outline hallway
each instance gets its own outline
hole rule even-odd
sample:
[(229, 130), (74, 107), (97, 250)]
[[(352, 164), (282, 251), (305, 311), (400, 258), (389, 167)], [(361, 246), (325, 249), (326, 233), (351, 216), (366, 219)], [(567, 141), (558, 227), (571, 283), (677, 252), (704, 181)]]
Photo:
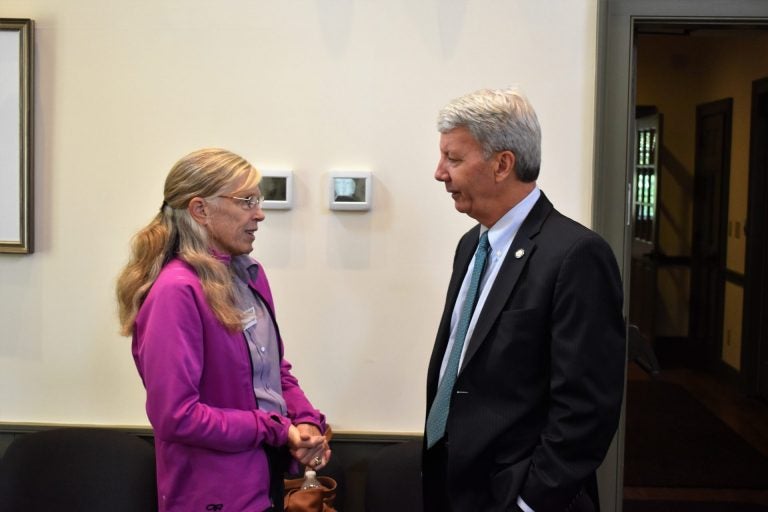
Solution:
[[(676, 368), (664, 369), (657, 378), (652, 378), (634, 363), (630, 363), (628, 371), (628, 385), (627, 404), (631, 407), (633, 393), (637, 394), (637, 384), (645, 382), (679, 387), (687, 392), (749, 445), (756, 450), (754, 458), (768, 466), (768, 404), (746, 396), (733, 385), (721, 381), (706, 373), (688, 368)], [(768, 510), (768, 486), (761, 484), (730, 485), (701, 487), (682, 485), (666, 485), (662, 483), (651, 486), (624, 486), (625, 512), (683, 512), (692, 511), (731, 512)], [(632, 424), (628, 423), (626, 440), (628, 457), (624, 465), (628, 475), (632, 474), (633, 464), (640, 464), (629, 456), (633, 451), (630, 443), (640, 443), (649, 432), (632, 432)], [(652, 420), (659, 414), (660, 404), (644, 403), (642, 413)], [(690, 467), (695, 461), (679, 461), (680, 470), (694, 472), (698, 468)], [(713, 451), (710, 445), (695, 447), (705, 459)], [(669, 431), (671, 438), (680, 425), (668, 424), (660, 427)], [(738, 467), (720, 467), (724, 474), (732, 473), (737, 469), (744, 469), (739, 461)], [(649, 452), (649, 458), (662, 460), (661, 454)], [(691, 431), (680, 435), (687, 437), (695, 437)], [(689, 418), (680, 417), (675, 423), (682, 423)], [(647, 471), (655, 470), (650, 466)]]

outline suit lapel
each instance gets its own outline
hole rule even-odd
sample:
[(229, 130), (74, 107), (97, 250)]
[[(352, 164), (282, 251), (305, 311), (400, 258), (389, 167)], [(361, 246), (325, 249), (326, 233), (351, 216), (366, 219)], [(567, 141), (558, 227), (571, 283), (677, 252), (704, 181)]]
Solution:
[(460, 371), (460, 374), (485, 340), (499, 315), (512, 294), (523, 269), (526, 267), (536, 248), (535, 237), (539, 233), (544, 222), (554, 208), (542, 191), (540, 197), (521, 226), (510, 247), (498, 273), (481, 312), (467, 347)]

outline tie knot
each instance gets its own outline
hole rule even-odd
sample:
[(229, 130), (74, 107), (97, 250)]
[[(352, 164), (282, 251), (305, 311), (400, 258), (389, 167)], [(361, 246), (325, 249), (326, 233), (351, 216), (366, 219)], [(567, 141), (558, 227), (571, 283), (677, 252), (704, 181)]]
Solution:
[(479, 241), (478, 250), (479, 251), (487, 251), (489, 247), (488, 233), (487, 229), (480, 237)]

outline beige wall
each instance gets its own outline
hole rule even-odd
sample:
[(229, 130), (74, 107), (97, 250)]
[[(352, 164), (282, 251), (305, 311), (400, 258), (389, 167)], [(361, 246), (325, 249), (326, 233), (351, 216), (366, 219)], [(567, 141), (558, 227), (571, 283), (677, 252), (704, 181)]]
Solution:
[[(721, 32), (716, 35), (702, 35), (694, 37), (642, 35), (638, 41), (637, 103), (641, 105), (656, 105), (664, 116), (664, 121), (660, 213), (659, 246), (666, 255), (690, 255), (691, 241), (693, 177), (695, 146), (695, 105), (729, 97), (733, 97), (733, 123), (730, 170), (727, 253), (727, 269), (737, 273), (744, 273), (746, 239), (745, 232), (749, 162), (749, 134), (752, 81), (768, 75), (768, 34), (754, 33), (725, 35)], [(688, 271), (678, 269), (663, 269), (659, 274), (660, 299), (657, 304), (657, 334), (661, 336), (686, 336), (688, 331)], [(741, 300), (742, 290), (732, 286), (726, 292), (723, 359), (736, 368), (740, 358)]]
[[(259, 166), (294, 169), (297, 205), (290, 211), (270, 211), (258, 234), (254, 253), (270, 274), (288, 357), (307, 392), (338, 430), (418, 432), (423, 424), (424, 377), (458, 236), (473, 223), (453, 210), (451, 199), (431, 177), (438, 154), (434, 122), (437, 109), (451, 98), (481, 87), (522, 86), (538, 109), (544, 132), (542, 188), (562, 211), (587, 224), (590, 218), (595, 76), (596, 0), (522, 0), (515, 2), (367, 2), (358, 0), (269, 2), (261, 0), (202, 1), (3, 0), (2, 16), (36, 20), (35, 155), (36, 253), (30, 256), (0, 255), (0, 421), (146, 425), (142, 388), (130, 358), (129, 341), (118, 336), (113, 296), (114, 278), (126, 260), (129, 237), (152, 217), (160, 205), (163, 178), (175, 159), (200, 146), (223, 146), (239, 152)], [(337, 168), (369, 170), (374, 173), (373, 211), (366, 213), (331, 213), (326, 206), (326, 173)]]

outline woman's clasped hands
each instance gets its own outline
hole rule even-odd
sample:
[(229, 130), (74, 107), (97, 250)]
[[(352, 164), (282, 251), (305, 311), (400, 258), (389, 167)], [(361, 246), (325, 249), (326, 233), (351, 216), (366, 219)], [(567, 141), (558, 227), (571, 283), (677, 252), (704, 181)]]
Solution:
[(295, 426), (291, 425), (289, 429), (288, 444), (291, 455), (304, 466), (316, 470), (323, 468), (329, 462), (331, 455), (331, 451), (326, 438), (315, 425), (303, 423)]

